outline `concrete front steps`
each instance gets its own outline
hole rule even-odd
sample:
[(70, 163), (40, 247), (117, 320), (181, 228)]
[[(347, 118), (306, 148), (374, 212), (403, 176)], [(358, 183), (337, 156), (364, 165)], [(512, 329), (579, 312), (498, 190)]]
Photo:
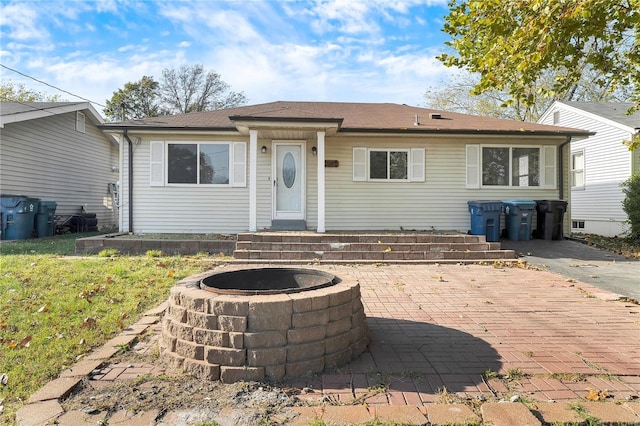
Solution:
[(500, 242), (486, 242), (485, 236), (456, 234), (408, 233), (324, 233), (302, 232), (268, 232), (242, 233), (237, 235), (236, 249), (233, 254), (236, 260), (251, 263), (258, 263), (267, 261), (271, 263), (306, 263), (310, 262), (327, 263), (460, 263), (469, 263), (484, 261), (510, 261), (516, 258), (514, 250), (502, 250)]

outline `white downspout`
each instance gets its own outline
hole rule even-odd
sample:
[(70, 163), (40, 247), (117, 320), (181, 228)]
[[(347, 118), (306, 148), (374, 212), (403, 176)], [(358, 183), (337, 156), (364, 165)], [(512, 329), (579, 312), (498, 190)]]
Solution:
[(250, 130), (249, 133), (250, 137), (249, 150), (249, 231), (253, 232), (257, 231), (257, 144), (258, 134), (257, 130)]
[(325, 132), (320, 130), (317, 134), (317, 186), (318, 184), (317, 193), (318, 198), (317, 201), (317, 232), (321, 233), (325, 233)]

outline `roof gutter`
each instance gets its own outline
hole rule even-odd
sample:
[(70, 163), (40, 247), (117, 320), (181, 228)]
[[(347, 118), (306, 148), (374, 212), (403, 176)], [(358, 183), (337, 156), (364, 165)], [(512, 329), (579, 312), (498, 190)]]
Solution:
[(564, 182), (563, 175), (564, 168), (563, 167), (563, 150), (566, 145), (570, 144), (571, 140), (571, 136), (567, 136), (566, 141), (560, 145), (558, 149), (559, 151), (558, 155), (559, 161), (558, 160), (559, 178), (559, 199), (563, 199), (564, 186), (563, 183)]
[(133, 169), (132, 171), (133, 163), (133, 144), (131, 140), (128, 135), (128, 130), (124, 128), (123, 135), (124, 139), (127, 141), (129, 150), (128, 161), (128, 232), (131, 233), (133, 232)]

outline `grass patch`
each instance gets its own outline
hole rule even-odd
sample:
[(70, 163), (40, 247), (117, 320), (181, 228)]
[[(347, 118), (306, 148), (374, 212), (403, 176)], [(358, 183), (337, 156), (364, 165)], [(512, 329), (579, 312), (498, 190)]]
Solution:
[(35, 254), (53, 254), (70, 256), (75, 254), (75, 239), (100, 235), (103, 233), (97, 232), (87, 233), (67, 234), (50, 237), (36, 239), (11, 241), (5, 240), (0, 243), (0, 256), (22, 254), (26, 255)]
[(140, 318), (142, 314), (167, 298), (169, 289), (180, 279), (204, 269), (202, 261), (187, 257), (168, 257), (156, 258), (144, 256), (77, 257), (60, 257), (74, 252), (77, 234), (36, 240), (3, 242), (0, 247), (0, 375), (7, 374), (7, 385), (0, 386), (0, 400), (4, 400), (4, 413), (0, 414), (0, 423), (10, 422), (15, 412), (28, 397), (48, 381), (56, 377), (85, 354), (103, 343)]

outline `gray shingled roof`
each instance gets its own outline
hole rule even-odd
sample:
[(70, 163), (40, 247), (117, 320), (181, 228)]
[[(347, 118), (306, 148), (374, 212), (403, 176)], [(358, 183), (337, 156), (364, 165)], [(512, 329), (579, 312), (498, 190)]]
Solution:
[[(101, 127), (105, 129), (171, 129), (228, 130), (235, 129), (235, 121), (310, 122), (322, 121), (339, 123), (339, 132), (387, 132), (402, 133), (406, 132), (445, 133), (526, 133), (586, 136), (588, 132), (577, 129), (487, 117), (469, 115), (389, 103), (295, 102), (278, 101), (269, 103), (220, 110), (159, 117), (105, 124)], [(440, 119), (430, 118), (430, 114), (440, 114)], [(416, 116), (419, 124), (415, 126)]]
[(629, 127), (633, 129), (640, 128), (640, 110), (637, 110), (632, 114), (628, 116), (627, 111), (635, 105), (634, 103), (620, 102), (590, 102), (564, 101), (562, 103), (567, 105), (599, 116)]

